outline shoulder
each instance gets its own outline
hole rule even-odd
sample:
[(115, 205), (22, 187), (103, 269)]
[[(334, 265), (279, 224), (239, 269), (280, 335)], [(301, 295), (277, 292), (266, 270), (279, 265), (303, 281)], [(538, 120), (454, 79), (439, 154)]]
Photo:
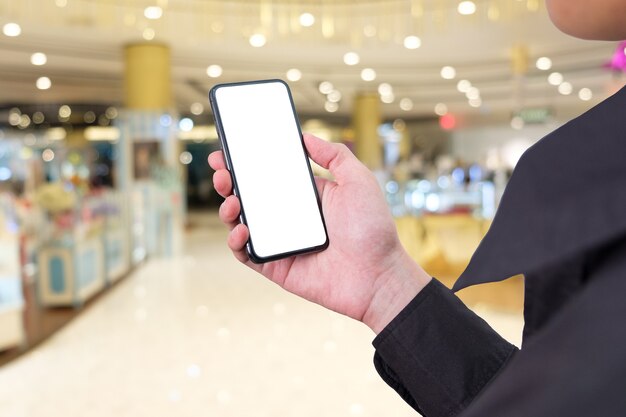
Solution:
[(502, 280), (517, 274), (525, 274), (581, 251), (603, 244), (626, 231), (626, 193), (618, 192), (626, 182), (626, 167), (624, 160), (626, 153), (626, 87), (616, 94), (543, 138), (523, 154), (506, 189), (491, 227), (454, 289), (458, 289), (478, 283)]

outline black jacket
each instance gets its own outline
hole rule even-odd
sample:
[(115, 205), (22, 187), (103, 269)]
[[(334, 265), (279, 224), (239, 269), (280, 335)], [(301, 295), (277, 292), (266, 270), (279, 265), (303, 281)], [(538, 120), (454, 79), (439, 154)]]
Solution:
[(521, 417), (626, 416), (626, 92), (625, 88), (601, 104), (542, 139), (523, 155), (508, 185), (492, 226), (454, 287), (455, 291), (475, 284), (503, 280), (518, 273), (525, 275), (524, 340), (520, 351), (503, 339), (435, 279), (374, 339), (376, 368), (385, 381), (419, 412), (428, 417), (462, 416), (467, 417)]

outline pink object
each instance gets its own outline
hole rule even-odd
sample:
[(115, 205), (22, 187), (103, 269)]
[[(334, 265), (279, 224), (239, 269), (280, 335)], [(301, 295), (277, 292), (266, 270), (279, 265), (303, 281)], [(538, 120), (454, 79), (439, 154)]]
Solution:
[(605, 67), (610, 69), (614, 71), (626, 72), (626, 41), (621, 41), (618, 46), (612, 57), (612, 58), (609, 62), (605, 64)]

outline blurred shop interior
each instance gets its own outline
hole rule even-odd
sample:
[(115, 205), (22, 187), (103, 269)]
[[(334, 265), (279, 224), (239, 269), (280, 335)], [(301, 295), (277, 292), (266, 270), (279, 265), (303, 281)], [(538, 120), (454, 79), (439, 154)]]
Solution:
[[(541, 137), (608, 97), (626, 83), (626, 43), (581, 41), (564, 35), (552, 26), (541, 0), (320, 0), (0, 0), (0, 246), (0, 365), (28, 361), (32, 352), (44, 350), (59, 331), (71, 331), (76, 316), (86, 318), (115, 291), (145, 294), (147, 284), (134, 284), (144, 269), (160, 270), (221, 265), (206, 282), (242, 274), (225, 247), (226, 232), (216, 219), (221, 200), (213, 188), (207, 154), (220, 148), (207, 99), (208, 90), (216, 83), (281, 77), (289, 83), (303, 130), (330, 141), (345, 143), (377, 176), (408, 252), (431, 274), (450, 286), (463, 268), (489, 226), (507, 181), (521, 154)], [(463, 291), (459, 296), (472, 306), (519, 316), (522, 302), (522, 278)], [(345, 415), (368, 415), (360, 403), (347, 404)], [(234, 399), (232, 391), (217, 390), (217, 403), (223, 405)], [(192, 294), (196, 280), (175, 279)], [(170, 403), (181, 400), (180, 391), (169, 391)], [(145, 321), (146, 315), (132, 311), (136, 321)], [(220, 323), (212, 333), (226, 335)], [(193, 300), (197, 314), (207, 313)], [(237, 292), (228, 301), (236, 308)], [(27, 409), (18, 415), (40, 415)], [(275, 314), (285, 309), (274, 303)]]

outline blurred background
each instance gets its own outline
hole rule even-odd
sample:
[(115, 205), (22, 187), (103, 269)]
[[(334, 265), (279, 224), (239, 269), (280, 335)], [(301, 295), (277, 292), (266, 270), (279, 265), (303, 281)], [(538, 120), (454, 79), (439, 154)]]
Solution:
[[(554, 29), (541, 0), (233, 0), (0, 0), (0, 352), (0, 415), (5, 416), (364, 416), (407, 416), (416, 414), (374, 373), (372, 333), (362, 325), (291, 296), (238, 264), (226, 249), (226, 232), (216, 216), (221, 199), (213, 189), (207, 155), (220, 148), (207, 99), (208, 90), (216, 83), (271, 78), (283, 78), (291, 87), (303, 130), (330, 141), (344, 143), (377, 175), (407, 251), (431, 274), (451, 287), (488, 228), (505, 186), (521, 154), (537, 140), (614, 93), (626, 83), (626, 43), (575, 40)], [(463, 290), (458, 296), (513, 343), (520, 344), (523, 277), (515, 277), (505, 282)]]

